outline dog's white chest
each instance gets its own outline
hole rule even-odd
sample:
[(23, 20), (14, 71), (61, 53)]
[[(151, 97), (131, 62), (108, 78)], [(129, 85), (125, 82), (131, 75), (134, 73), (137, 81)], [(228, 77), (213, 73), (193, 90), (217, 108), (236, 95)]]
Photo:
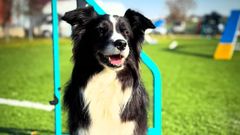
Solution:
[(125, 89), (123, 92), (120, 81), (116, 78), (116, 72), (113, 71), (109, 69), (104, 69), (103, 71), (95, 75), (89, 80), (87, 85), (83, 93), (85, 101), (88, 105), (89, 112), (91, 120), (91, 124), (86, 134), (93, 135), (132, 135), (134, 131), (135, 127), (135, 122), (121, 122), (121, 118), (120, 117), (121, 111), (127, 103), (131, 98), (131, 94), (132, 90), (131, 88)]

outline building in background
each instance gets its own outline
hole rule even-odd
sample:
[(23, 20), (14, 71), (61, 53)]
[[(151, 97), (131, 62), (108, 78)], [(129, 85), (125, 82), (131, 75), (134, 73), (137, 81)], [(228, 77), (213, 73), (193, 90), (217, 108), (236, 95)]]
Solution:
[[(10, 37), (27, 37), (31, 39), (35, 36), (41, 36), (50, 37), (52, 32), (51, 23), (52, 25), (51, 12), (51, 1), (49, 0), (0, 0), (0, 37)], [(74, 0), (59, 0), (58, 3), (59, 18), (67, 11), (72, 10), (76, 8), (76, 1)], [(60, 21), (59, 26), (59, 31), (61, 36), (69, 36), (71, 32), (71, 28), (70, 25), (59, 20)]]

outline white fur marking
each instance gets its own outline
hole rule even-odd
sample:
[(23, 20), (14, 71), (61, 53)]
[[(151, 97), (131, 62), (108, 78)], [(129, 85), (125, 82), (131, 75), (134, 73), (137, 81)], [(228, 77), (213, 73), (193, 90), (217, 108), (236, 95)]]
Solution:
[(78, 135), (88, 135), (88, 133), (86, 129), (81, 129), (78, 131)]
[[(129, 56), (129, 52), (130, 50), (128, 44), (125, 49), (126, 50), (121, 51), (116, 48), (113, 44), (109, 44), (104, 50), (103, 52), (105, 56), (106, 55), (120, 54), (124, 56), (124, 58), (127, 58), (128, 54)], [(119, 39), (123, 40), (127, 42), (127, 41), (121, 34), (117, 32), (116, 27), (117, 21), (115, 17), (114, 19), (114, 17), (110, 15), (109, 18), (109, 19), (113, 26), (113, 33), (111, 37), (109, 38), (114, 41), (115, 41)]]
[(123, 38), (123, 34), (122, 36), (121, 34), (117, 32), (116, 27), (117, 22), (116, 18), (115, 18), (111, 15), (110, 14), (109, 19), (113, 26), (113, 33), (111, 37), (112, 40), (115, 41), (119, 39), (125, 40), (126, 41), (124, 37)]
[(84, 94), (85, 102), (90, 104), (88, 106), (89, 112), (91, 119), (91, 124), (88, 133), (90, 135), (132, 135), (134, 132), (135, 127), (135, 123), (134, 121), (126, 122), (121, 122), (120, 113), (121, 115), (121, 107), (124, 107), (131, 98), (132, 90), (132, 88), (126, 88), (123, 93), (122, 89), (121, 84), (117, 78), (116, 77), (116, 72), (112, 70), (109, 68), (105, 68), (103, 71), (93, 76), (89, 81), (83, 93)]

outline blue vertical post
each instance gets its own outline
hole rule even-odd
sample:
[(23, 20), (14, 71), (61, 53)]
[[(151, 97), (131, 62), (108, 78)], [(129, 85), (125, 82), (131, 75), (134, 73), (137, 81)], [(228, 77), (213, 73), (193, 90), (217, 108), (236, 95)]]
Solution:
[(153, 106), (154, 104), (153, 111), (153, 128), (149, 128), (148, 131), (148, 135), (162, 135), (162, 116), (161, 112), (162, 104), (162, 81), (161, 74), (156, 64), (142, 51), (141, 54), (141, 58), (144, 64), (149, 68), (153, 75)]
[(61, 105), (60, 98), (61, 100), (60, 93), (60, 72), (59, 55), (59, 45), (58, 28), (58, 22), (57, 5), (57, 0), (53, 0), (51, 1), (52, 11), (52, 31), (53, 49), (53, 60), (54, 84), (54, 98), (56, 102), (55, 105), (55, 134), (57, 135), (61, 135)]

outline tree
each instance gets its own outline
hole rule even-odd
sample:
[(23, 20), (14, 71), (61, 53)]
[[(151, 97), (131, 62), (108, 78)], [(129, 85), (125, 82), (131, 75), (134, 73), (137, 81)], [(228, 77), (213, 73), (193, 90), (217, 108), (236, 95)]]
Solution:
[(28, 10), (27, 14), (29, 17), (30, 21), (30, 25), (27, 31), (26, 30), (29, 39), (32, 39), (33, 35), (33, 30), (34, 26), (38, 20), (36, 20), (36, 16), (41, 16), (43, 15), (42, 11), (43, 7), (51, 0), (28, 0), (29, 12)]
[(9, 25), (11, 24), (9, 24), (11, 21), (11, 15), (12, 11), (11, 13), (12, 5), (12, 0), (4, 0), (0, 1), (2, 2), (1, 6), (2, 5), (1, 9), (2, 13), (2, 18), (1, 23), (4, 31), (4, 35), (7, 40), (9, 39)]
[(186, 18), (187, 12), (191, 9), (195, 8), (196, 4), (195, 0), (167, 0), (166, 3), (169, 9), (170, 15), (169, 13), (168, 20), (170, 20), (176, 22), (184, 21)]
[(31, 15), (35, 15), (42, 14), (42, 12), (41, 12), (43, 8), (50, 0), (29, 0), (29, 10)]

